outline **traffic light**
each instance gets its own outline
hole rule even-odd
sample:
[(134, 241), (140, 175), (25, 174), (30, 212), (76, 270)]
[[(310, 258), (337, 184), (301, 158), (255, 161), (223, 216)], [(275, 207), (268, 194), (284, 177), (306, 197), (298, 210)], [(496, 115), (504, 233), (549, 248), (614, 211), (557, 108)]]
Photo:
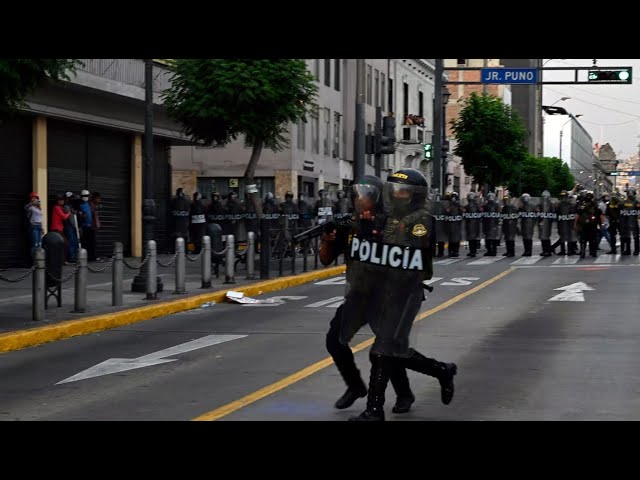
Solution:
[(442, 147), (442, 158), (447, 158), (449, 150), (450, 145), (448, 140), (443, 140)]
[(371, 155), (375, 154), (375, 139), (374, 135), (366, 135), (365, 138), (365, 154), (367, 155)]
[(625, 68), (601, 70), (600, 69), (594, 70), (589, 70), (588, 75), (588, 81), (595, 83), (607, 83), (630, 84), (632, 83), (632, 67), (625, 67)]
[(395, 118), (388, 116), (383, 118), (382, 126), (381, 149), (381, 154), (391, 154), (395, 153), (395, 139), (396, 141), (395, 132)]
[(431, 144), (425, 144), (424, 147), (424, 158), (427, 159), (431, 159), (433, 156), (433, 145)]

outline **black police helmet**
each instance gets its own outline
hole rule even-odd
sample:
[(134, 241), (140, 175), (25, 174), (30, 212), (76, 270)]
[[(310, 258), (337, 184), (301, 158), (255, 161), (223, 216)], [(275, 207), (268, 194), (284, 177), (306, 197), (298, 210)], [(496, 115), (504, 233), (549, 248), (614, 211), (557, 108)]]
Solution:
[[(426, 204), (428, 193), (428, 183), (424, 175), (419, 170), (408, 168), (403, 168), (393, 173), (387, 178), (387, 182), (390, 188), (384, 187), (389, 192), (385, 195), (393, 208), (402, 210), (406, 207), (415, 208), (420, 208)], [(396, 199), (391, 194), (391, 190), (401, 188), (407, 186), (406, 188), (411, 192), (407, 202)]]

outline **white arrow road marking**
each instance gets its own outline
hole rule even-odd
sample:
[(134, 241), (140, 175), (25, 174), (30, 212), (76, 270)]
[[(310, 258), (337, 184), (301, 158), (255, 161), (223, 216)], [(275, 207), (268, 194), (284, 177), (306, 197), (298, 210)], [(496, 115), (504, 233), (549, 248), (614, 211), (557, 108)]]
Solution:
[(299, 300), (307, 298), (307, 296), (276, 296), (268, 298), (274, 302), (272, 303), (266, 303), (244, 304), (241, 306), (245, 307), (269, 307), (278, 306), (284, 304), (286, 300)]
[(474, 281), (479, 280), (479, 278), (477, 277), (455, 277), (457, 278), (452, 278), (450, 282), (444, 282), (440, 285), (447, 286), (462, 286), (469, 285)]
[(340, 276), (342, 277), (338, 277), (332, 278), (314, 283), (314, 285), (342, 285), (346, 284), (346, 277), (344, 276)]
[(443, 277), (433, 277), (429, 280), (424, 280), (423, 283), (425, 285), (431, 285), (431, 284), (443, 279)]
[(554, 289), (555, 290), (562, 290), (563, 292), (549, 299), (548, 301), (585, 301), (584, 294), (581, 292), (586, 291), (593, 290), (595, 289), (582, 282), (577, 282), (570, 285)]
[(310, 308), (316, 308), (325, 306), (331, 308), (337, 308), (344, 300), (344, 296), (337, 296), (331, 298), (313, 303), (305, 306), (305, 307)]
[(166, 359), (165, 357), (177, 355), (221, 343), (245, 337), (248, 335), (210, 335), (198, 339), (175, 346), (143, 356), (131, 359), (121, 358), (112, 358), (57, 383), (56, 385), (90, 378), (144, 367), (176, 361), (178, 359)]

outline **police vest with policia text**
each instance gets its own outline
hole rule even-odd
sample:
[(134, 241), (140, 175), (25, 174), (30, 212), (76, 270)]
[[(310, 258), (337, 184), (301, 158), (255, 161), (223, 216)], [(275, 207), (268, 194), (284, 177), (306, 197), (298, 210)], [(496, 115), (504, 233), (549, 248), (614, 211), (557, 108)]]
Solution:
[(407, 270), (424, 271), (428, 269), (427, 261), (430, 249), (428, 248), (419, 248), (408, 246), (403, 246), (360, 238), (355, 234), (351, 239), (347, 253), (350, 259), (363, 263)]

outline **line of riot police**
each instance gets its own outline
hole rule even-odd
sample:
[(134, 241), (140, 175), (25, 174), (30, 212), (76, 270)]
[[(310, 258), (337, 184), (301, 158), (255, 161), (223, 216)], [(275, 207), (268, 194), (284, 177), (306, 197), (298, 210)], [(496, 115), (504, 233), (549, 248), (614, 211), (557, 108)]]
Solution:
[[(476, 258), (481, 240), (484, 236), (486, 251), (483, 256), (496, 256), (501, 238), (505, 241), (506, 251), (503, 255), (509, 257), (515, 256), (516, 237), (521, 236), (524, 256), (533, 256), (533, 240), (537, 229), (537, 236), (541, 243), (541, 256), (551, 256), (559, 246), (558, 255), (579, 255), (584, 258), (588, 246), (590, 256), (597, 256), (598, 245), (603, 235), (610, 243), (611, 248), (607, 253), (617, 254), (616, 235), (620, 235), (621, 255), (630, 255), (631, 238), (634, 242), (633, 255), (638, 255), (639, 249), (638, 226), (638, 214), (640, 210), (640, 203), (636, 198), (636, 191), (633, 186), (625, 192), (625, 196), (615, 194), (609, 199), (609, 194), (604, 194), (598, 204), (593, 193), (577, 185), (572, 191), (561, 191), (558, 199), (551, 198), (549, 191), (544, 191), (541, 197), (531, 197), (527, 192), (517, 199), (505, 194), (499, 203), (494, 193), (489, 193), (483, 200), (474, 192), (469, 192), (465, 203), (461, 202), (457, 192), (448, 192), (443, 200), (433, 202), (433, 212), (436, 222), (437, 257), (443, 257), (446, 244), (448, 244), (448, 257), (459, 257), (460, 242), (467, 240), (469, 250), (467, 256)], [(554, 223), (558, 241), (552, 244), (551, 239), (554, 233)]]
[[(218, 192), (212, 192), (208, 205), (199, 193), (195, 191), (191, 202), (182, 188), (178, 188), (170, 206), (172, 240), (181, 237), (193, 244), (196, 252), (200, 250), (202, 237), (206, 235), (208, 224), (219, 224), (222, 235), (233, 234), (238, 243), (246, 242), (248, 231), (254, 231), (259, 237), (260, 231), (257, 215), (252, 203), (239, 200), (236, 192), (230, 192), (224, 200)], [(270, 192), (266, 194), (263, 200), (263, 219), (267, 222), (271, 235), (272, 252), (286, 254), (293, 235), (330, 220), (338, 220), (351, 216), (352, 206), (344, 191), (337, 191), (337, 200), (331, 200), (326, 190), (322, 189), (318, 193), (319, 199), (312, 204), (305, 193), (299, 193), (296, 202), (292, 191), (286, 191), (284, 201), (277, 203), (274, 195)]]

